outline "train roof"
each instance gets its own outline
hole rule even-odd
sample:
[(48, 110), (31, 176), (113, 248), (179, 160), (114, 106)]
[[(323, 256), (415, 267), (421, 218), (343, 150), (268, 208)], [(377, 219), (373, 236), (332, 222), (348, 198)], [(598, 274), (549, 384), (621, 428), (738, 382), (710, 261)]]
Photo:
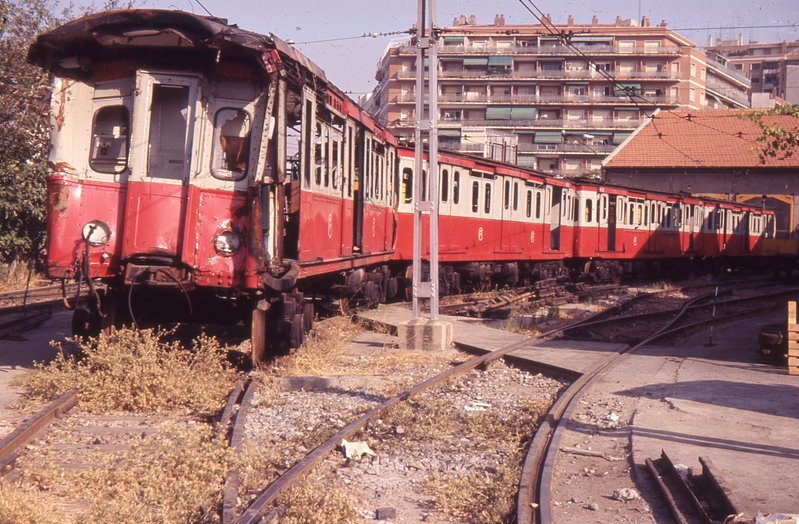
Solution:
[(357, 119), (385, 140), (394, 143), (394, 137), (355, 102), (329, 81), (323, 69), (302, 53), (274, 34), (265, 35), (242, 29), (224, 19), (174, 10), (148, 9), (128, 9), (95, 13), (66, 23), (37, 37), (29, 49), (28, 60), (59, 75), (78, 78), (88, 76), (95, 60), (117, 60), (149, 58), (157, 63), (164, 63), (175, 52), (191, 57), (199, 65), (218, 63), (222, 58), (245, 62), (258, 71), (288, 75), (326, 95), (325, 101), (333, 110)]

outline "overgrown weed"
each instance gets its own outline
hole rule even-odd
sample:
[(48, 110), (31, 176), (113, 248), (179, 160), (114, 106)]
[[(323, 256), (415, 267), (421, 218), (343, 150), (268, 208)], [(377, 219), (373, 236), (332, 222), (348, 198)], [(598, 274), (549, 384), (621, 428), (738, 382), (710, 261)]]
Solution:
[(346, 363), (352, 360), (346, 356), (346, 344), (364, 329), (358, 325), (352, 323), (348, 317), (339, 316), (317, 322), (306, 338), (302, 346), (293, 351), (288, 355), (278, 357), (267, 372), (281, 376), (329, 376), (347, 374), (347, 368)]
[(116, 411), (139, 412), (164, 412), (180, 408), (189, 414), (208, 415), (216, 413), (222, 406), (235, 378), (235, 374), (226, 363), (224, 350), (216, 339), (202, 335), (197, 338), (191, 350), (184, 349), (178, 341), (166, 342), (162, 332), (124, 328), (110, 334), (79, 342), (84, 358), (67, 357), (62, 350), (49, 364), (36, 363), (36, 372), (26, 375), (21, 381), (26, 397), (35, 400), (51, 401), (73, 387), (78, 389), (81, 409), (91, 413), (103, 413)]
[(347, 492), (344, 488), (325, 479), (310, 476), (304, 480), (290, 487), (282, 494), (278, 498), (275, 504), (280, 514), (278, 521), (282, 524), (305, 524), (328, 523), (346, 524), (364, 521), (357, 508), (355, 500)]
[(515, 512), (514, 508), (521, 469), (521, 456), (515, 456), (511, 460), (497, 468), (475, 470), (459, 473), (447, 473), (430, 477), (423, 486), (424, 490), (434, 496), (434, 504), (436, 508), (462, 521), (477, 524), (494, 524), (514, 521)]

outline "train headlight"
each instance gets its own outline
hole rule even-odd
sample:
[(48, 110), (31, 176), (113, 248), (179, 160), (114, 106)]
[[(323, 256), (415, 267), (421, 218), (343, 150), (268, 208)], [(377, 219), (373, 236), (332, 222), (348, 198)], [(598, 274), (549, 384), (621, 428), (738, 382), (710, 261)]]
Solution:
[(241, 237), (236, 232), (229, 230), (222, 232), (215, 237), (214, 236), (213, 242), (214, 248), (217, 253), (222, 256), (231, 256), (238, 251), (241, 246)]
[(98, 247), (107, 244), (111, 235), (110, 227), (105, 223), (99, 220), (93, 220), (87, 223), (86, 223), (82, 230), (82, 237), (88, 244), (94, 247)]

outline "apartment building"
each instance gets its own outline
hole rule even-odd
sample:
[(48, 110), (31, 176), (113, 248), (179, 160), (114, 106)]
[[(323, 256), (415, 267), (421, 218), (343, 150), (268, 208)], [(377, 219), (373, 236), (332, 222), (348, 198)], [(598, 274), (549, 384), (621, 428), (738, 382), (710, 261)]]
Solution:
[[(438, 39), (439, 73), (438, 77), (439, 133), (441, 147), (464, 152), (482, 153), (493, 149), (483, 142), (497, 131), (514, 135), (516, 163), (568, 177), (599, 173), (602, 159), (631, 134), (643, 118), (657, 109), (700, 109), (720, 107), (749, 107), (747, 78), (706, 55), (690, 41), (661, 24), (653, 27), (645, 17), (641, 22), (617, 19), (613, 24), (600, 24), (596, 17), (588, 24), (575, 24), (571, 16), (566, 24), (555, 26), (571, 45), (542, 25), (506, 25), (503, 15), (497, 15), (492, 25), (478, 25), (473, 17), (459, 17), (450, 28), (443, 29)], [(379, 82), (368, 102), (367, 107), (400, 138), (412, 141), (415, 123), (416, 47), (413, 39), (391, 43), (379, 63), (376, 78)], [(491, 132), (475, 133), (475, 128), (485, 128)]]
[(755, 42), (744, 44), (742, 39), (729, 41), (720, 40), (708, 48), (708, 54), (715, 53), (721, 56), (721, 60), (726, 61), (729, 66), (751, 80), (751, 93), (772, 93), (790, 103), (799, 104), (799, 41), (775, 43), (759, 43)]

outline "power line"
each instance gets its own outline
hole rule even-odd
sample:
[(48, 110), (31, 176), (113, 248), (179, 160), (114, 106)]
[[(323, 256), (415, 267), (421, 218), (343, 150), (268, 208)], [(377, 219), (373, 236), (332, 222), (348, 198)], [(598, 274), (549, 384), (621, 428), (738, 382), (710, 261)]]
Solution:
[(390, 36), (402, 34), (410, 34), (412, 30), (402, 30), (400, 31), (378, 32), (370, 32), (355, 36), (333, 38), (299, 42), (294, 42), (294, 45), (300, 45), (332, 42), (368, 38), (376, 38), (386, 36)]
[[(518, 0), (527, 11), (531, 13), (548, 32), (559, 39), (567, 48), (582, 58), (589, 66), (593, 66), (596, 71), (604, 78), (627, 95), (630, 100), (638, 109), (646, 114), (647, 110), (642, 107), (636, 100), (636, 98), (648, 104), (654, 105), (659, 107), (657, 103), (650, 100), (640, 94), (633, 93), (631, 89), (619, 81), (615, 76), (601, 68), (590, 58), (571, 42), (570, 34), (559, 30), (544, 14), (532, 0)], [(730, 133), (695, 121), (689, 113), (687, 116), (682, 116), (669, 109), (664, 110), (678, 118), (684, 119), (717, 132), (736, 138), (742, 138), (736, 134)], [(526, 3), (529, 3), (540, 15), (540, 16), (531, 10)]]

